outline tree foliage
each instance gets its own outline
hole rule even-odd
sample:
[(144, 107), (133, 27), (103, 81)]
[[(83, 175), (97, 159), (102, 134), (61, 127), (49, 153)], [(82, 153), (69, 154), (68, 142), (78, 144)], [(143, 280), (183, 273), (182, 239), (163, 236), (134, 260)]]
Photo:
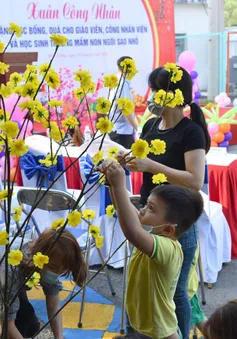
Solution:
[(224, 10), (225, 22), (225, 26), (228, 27), (237, 26), (237, 0), (225, 0)]

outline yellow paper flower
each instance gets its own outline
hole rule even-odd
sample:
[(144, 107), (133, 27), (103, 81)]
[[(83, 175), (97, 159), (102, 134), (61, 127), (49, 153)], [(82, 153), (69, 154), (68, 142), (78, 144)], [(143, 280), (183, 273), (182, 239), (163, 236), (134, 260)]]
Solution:
[(32, 74), (36, 74), (37, 72), (37, 66), (33, 65), (29, 65), (29, 63), (26, 67), (26, 69), (23, 75), (23, 78), (27, 81), (30, 75)]
[(8, 121), (10, 118), (10, 113), (7, 111), (3, 112), (5, 111), (2, 109), (0, 109), (0, 123), (6, 121)]
[(57, 230), (64, 226), (65, 222), (65, 219), (64, 218), (60, 218), (52, 222), (51, 227), (53, 229)]
[(10, 22), (9, 25), (8, 32), (12, 33), (16, 33), (14, 34), (18, 37), (21, 37), (22, 33), (22, 29), (23, 31), (22, 27), (21, 27), (18, 25), (12, 22)]
[(175, 92), (175, 99), (174, 99), (176, 103), (176, 106), (183, 106), (184, 102), (184, 99), (182, 91), (180, 89), (176, 89)]
[(134, 103), (129, 99), (125, 98), (120, 98), (116, 101), (116, 105), (117, 104), (119, 109), (121, 109), (122, 113), (126, 116), (130, 115), (130, 114), (134, 113), (134, 109), (135, 109)]
[(96, 248), (100, 248), (104, 246), (104, 236), (99, 235), (95, 237), (95, 244)]
[(76, 71), (75, 74), (76, 75), (74, 80), (80, 82), (81, 88), (85, 93), (87, 93), (91, 86), (91, 81), (92, 77), (89, 71), (81, 70), (80, 71)]
[(13, 138), (17, 136), (19, 132), (18, 124), (15, 122), (9, 121), (5, 121), (0, 125), (0, 129), (1, 129), (4, 135), (10, 138)]
[(25, 140), (21, 139), (16, 139), (14, 140), (13, 140), (9, 143), (10, 147), (10, 152), (12, 156), (22, 156), (26, 153), (28, 152), (28, 147), (25, 143)]
[(103, 118), (104, 117), (100, 118), (99, 118), (98, 122), (96, 124), (96, 128), (99, 129), (101, 134), (110, 133), (111, 133), (114, 126), (114, 125), (107, 117)]
[(106, 208), (106, 215), (110, 217), (113, 217), (116, 211), (115, 210), (114, 205), (108, 205)]
[(35, 286), (40, 282), (41, 276), (38, 272), (34, 272), (34, 273), (29, 279), (26, 283), (26, 286), (30, 288), (34, 287)]
[(22, 81), (22, 77), (19, 73), (15, 72), (11, 74), (10, 77), (10, 83), (11, 81), (14, 85), (15, 86), (21, 82)]
[(141, 158), (142, 159), (146, 158), (150, 151), (148, 143), (145, 140), (139, 139), (134, 142), (136, 143), (133, 143), (131, 148), (133, 156), (137, 158)]
[(0, 246), (1, 246), (5, 245), (9, 243), (8, 239), (9, 237), (8, 233), (5, 231), (0, 231)]
[(40, 81), (37, 75), (38, 74), (30, 73), (27, 79), (27, 83), (31, 83), (36, 87), (38, 88), (39, 84), (40, 86)]
[(16, 222), (20, 222), (21, 217), (22, 213), (22, 206), (17, 206), (19, 207), (14, 207), (13, 210), (14, 211), (13, 218)]
[(4, 98), (9, 98), (14, 92), (12, 84), (9, 81), (6, 85), (2, 84), (1, 83), (0, 90), (0, 95)]
[(65, 131), (60, 129), (57, 125), (56, 127), (53, 127), (50, 131), (50, 136), (55, 142), (59, 142), (63, 140), (65, 136)]
[(95, 91), (96, 87), (96, 83), (95, 82), (91, 82), (89, 86), (88, 85), (87, 93), (91, 93), (92, 95)]
[(156, 155), (164, 154), (166, 151), (166, 144), (163, 140), (157, 139), (153, 140), (151, 142), (150, 152)]
[(104, 152), (102, 151), (98, 151), (92, 158), (93, 163), (96, 165), (97, 165), (102, 161)]
[(49, 257), (46, 255), (44, 255), (40, 252), (39, 252), (33, 256), (33, 261), (35, 266), (41, 269), (43, 269), (44, 265), (49, 263)]
[(100, 228), (99, 226), (91, 225), (89, 227), (89, 234), (93, 236), (95, 239), (100, 233)]
[(79, 124), (78, 120), (75, 118), (77, 117), (71, 116), (62, 121), (62, 127), (69, 129), (72, 129)]
[(51, 41), (57, 45), (55, 46), (61, 46), (65, 45), (66, 47), (68, 40), (68, 38), (66, 36), (57, 34), (52, 34), (50, 37)]
[(157, 91), (154, 95), (154, 99), (155, 103), (161, 106), (164, 106), (165, 105), (166, 97), (167, 96), (166, 91), (162, 90)]
[(45, 80), (50, 88), (55, 89), (60, 86), (60, 79), (58, 74), (54, 70), (50, 69), (45, 78)]
[(48, 103), (49, 106), (52, 107), (59, 107), (63, 105), (63, 101), (61, 100), (50, 100)]
[(37, 108), (39, 107), (32, 109), (32, 111), (34, 120), (40, 123), (43, 123), (48, 120), (49, 116), (49, 114), (48, 110), (44, 107), (42, 105), (42, 108)]
[(56, 158), (53, 154), (49, 154), (44, 158), (46, 159), (41, 159), (40, 158), (39, 163), (43, 164), (47, 167), (49, 167), (57, 164), (57, 156)]
[(39, 72), (41, 76), (42, 74), (42, 76), (46, 73), (49, 68), (50, 71), (49, 64), (50, 63), (44, 63), (39, 66)]
[(120, 63), (120, 67), (122, 68), (124, 73), (127, 74), (125, 73), (135, 72), (136, 70), (136, 64), (134, 60), (132, 59), (127, 58), (125, 59)]
[(91, 221), (95, 218), (96, 214), (96, 212), (90, 209), (86, 210), (85, 209), (82, 213), (82, 218), (86, 220), (87, 221)]
[(31, 110), (35, 108), (36, 106), (37, 108), (38, 103), (42, 104), (37, 100), (29, 99), (30, 100), (26, 100), (22, 102), (19, 105), (18, 103), (18, 107), (22, 110), (21, 111), (27, 110), (25, 109), (30, 110)]
[(166, 66), (165, 64), (164, 69), (170, 73), (170, 81), (174, 83), (176, 83), (181, 80), (183, 76), (183, 72), (180, 68), (180, 67), (173, 63), (166, 63)]
[(78, 99), (82, 99), (85, 95), (85, 93), (83, 89), (82, 88), (78, 88), (74, 90), (73, 89), (74, 96)]
[(6, 200), (8, 197), (8, 190), (2, 190), (0, 193), (0, 200)]
[(117, 155), (119, 151), (118, 147), (114, 146), (111, 147), (107, 149), (107, 154), (109, 158), (115, 158)]
[(19, 250), (11, 250), (9, 254), (8, 255), (8, 263), (12, 266), (18, 266), (21, 262), (23, 258), (23, 253)]
[(99, 177), (99, 182), (101, 185), (105, 185), (106, 183), (106, 178), (104, 174), (102, 172)]
[(138, 72), (137, 70), (133, 71), (132, 71), (126, 75), (126, 79), (130, 80), (130, 82), (133, 78)]
[(68, 214), (68, 225), (74, 227), (78, 226), (81, 222), (81, 213), (78, 211), (75, 210), (73, 211), (72, 212)]
[(33, 98), (35, 95), (37, 90), (37, 86), (33, 83), (27, 83), (22, 86), (21, 95), (23, 97), (29, 97)]
[(103, 77), (103, 81), (104, 87), (111, 89), (116, 88), (118, 85), (118, 79), (116, 75), (114, 74), (109, 74), (111, 75), (106, 75)]
[(105, 114), (109, 112), (111, 106), (111, 102), (105, 98), (104, 97), (100, 97), (99, 99), (98, 97), (96, 108), (97, 113)]
[(163, 173), (159, 173), (157, 174), (152, 176), (152, 180), (153, 184), (161, 184), (167, 182), (167, 178)]
[(11, 66), (4, 63), (5, 62), (0, 62), (0, 74), (4, 74), (3, 75), (7, 73), (8, 71), (9, 73), (9, 67)]
[(5, 44), (1, 41), (0, 42), (0, 53), (4, 53), (3, 52), (5, 48)]

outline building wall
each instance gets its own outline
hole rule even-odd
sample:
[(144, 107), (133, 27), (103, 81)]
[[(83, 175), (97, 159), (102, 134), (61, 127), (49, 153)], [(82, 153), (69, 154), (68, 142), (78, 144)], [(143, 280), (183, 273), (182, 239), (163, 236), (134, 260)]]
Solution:
[(208, 34), (208, 16), (203, 5), (201, 4), (197, 5), (193, 4), (175, 4), (175, 30), (176, 36), (183, 35), (187, 35), (187, 39), (177, 39), (176, 42), (177, 56), (177, 60), (180, 53), (184, 50), (189, 50), (193, 51), (197, 59), (197, 64), (195, 68), (199, 74), (200, 84), (200, 89), (206, 92), (208, 79), (207, 80), (208, 68), (208, 36), (197, 37), (189, 38), (188, 35), (193, 35)]

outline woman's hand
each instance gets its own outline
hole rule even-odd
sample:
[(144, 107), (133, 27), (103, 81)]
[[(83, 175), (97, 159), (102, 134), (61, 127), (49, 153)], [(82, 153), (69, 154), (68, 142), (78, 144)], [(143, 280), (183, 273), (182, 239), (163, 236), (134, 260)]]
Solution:
[[(149, 167), (151, 160), (147, 158), (145, 159), (134, 159), (132, 156), (130, 161), (126, 163), (125, 167), (130, 171), (135, 172), (149, 172)], [(126, 160), (129, 160), (127, 157)]]

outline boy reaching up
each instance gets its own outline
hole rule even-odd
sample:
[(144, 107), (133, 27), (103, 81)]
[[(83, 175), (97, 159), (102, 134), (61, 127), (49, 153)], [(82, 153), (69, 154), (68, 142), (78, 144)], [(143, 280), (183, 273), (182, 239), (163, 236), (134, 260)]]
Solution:
[[(118, 163), (107, 161), (101, 165), (101, 171), (104, 172), (110, 185), (111, 197), (116, 208), (121, 227), (125, 236), (135, 247), (130, 262), (128, 276), (126, 298), (126, 309), (130, 324), (135, 332), (124, 337), (117, 337), (113, 339), (126, 338), (135, 339), (179, 339), (178, 328), (175, 312), (175, 305), (173, 299), (183, 260), (183, 252), (177, 239), (194, 224), (201, 214), (203, 209), (203, 201), (201, 195), (197, 192), (187, 188), (175, 185), (166, 185), (156, 187), (149, 196), (147, 205), (138, 212), (131, 203), (126, 189), (125, 174), (124, 170)], [(143, 229), (150, 227), (150, 233)]]

